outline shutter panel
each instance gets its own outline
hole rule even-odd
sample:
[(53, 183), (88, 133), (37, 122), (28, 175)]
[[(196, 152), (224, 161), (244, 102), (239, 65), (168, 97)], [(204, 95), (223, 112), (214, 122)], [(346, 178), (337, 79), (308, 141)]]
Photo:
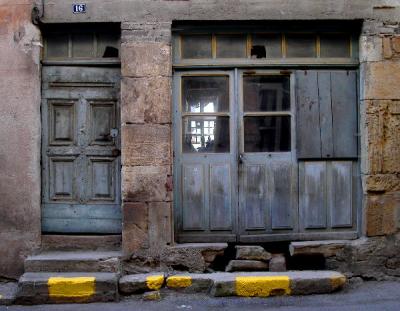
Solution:
[(297, 117), (297, 155), (299, 159), (319, 159), (342, 158), (353, 158), (357, 157), (357, 130), (358, 126), (357, 113), (357, 75), (355, 71), (296, 71)]
[(296, 105), (297, 109), (296, 111), (297, 115), (297, 153), (299, 158), (321, 158), (321, 139), (320, 132), (319, 111), (318, 88), (318, 77), (316, 71), (298, 71), (296, 75), (297, 101)]
[(332, 108), (332, 118), (333, 142), (334, 158), (350, 158), (357, 157), (358, 153), (357, 136), (358, 129), (357, 106), (357, 75), (355, 71), (337, 71), (335, 72), (331, 72), (331, 86)]

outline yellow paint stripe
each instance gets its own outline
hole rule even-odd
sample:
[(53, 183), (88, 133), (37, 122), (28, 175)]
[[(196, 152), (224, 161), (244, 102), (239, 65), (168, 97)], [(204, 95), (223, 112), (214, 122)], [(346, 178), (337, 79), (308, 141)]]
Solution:
[(167, 278), (167, 287), (172, 288), (185, 288), (191, 286), (192, 282), (192, 278), (189, 276), (172, 276)]
[(236, 295), (244, 297), (265, 297), (279, 295), (290, 295), (290, 280), (288, 276), (243, 276), (241, 277), (236, 277), (235, 283), (236, 289)]
[(48, 286), (49, 297), (54, 298), (88, 298), (92, 296), (95, 292), (95, 277), (73, 277), (69, 278), (63, 277), (50, 277), (47, 282)]
[(152, 276), (148, 276), (146, 279), (146, 284), (148, 288), (148, 289), (155, 290), (159, 290), (162, 286), (164, 282), (164, 275), (154, 275)]
[(330, 283), (332, 287), (332, 289), (336, 290), (336, 289), (340, 288), (344, 285), (346, 281), (346, 277), (342, 275), (341, 276), (337, 276), (333, 277), (330, 278)]

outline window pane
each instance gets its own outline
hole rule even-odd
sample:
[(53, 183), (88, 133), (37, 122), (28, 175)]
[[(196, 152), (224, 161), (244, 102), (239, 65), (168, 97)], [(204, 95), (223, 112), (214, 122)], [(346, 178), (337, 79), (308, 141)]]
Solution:
[(182, 58), (212, 58), (211, 35), (186, 35), (181, 37), (181, 41), (182, 47), (181, 46), (182, 54)]
[(281, 35), (279, 34), (259, 34), (252, 37), (252, 45), (251, 54), (252, 58), (282, 58)]
[(183, 135), (182, 136), (183, 152), (188, 153), (204, 152), (211, 153), (218, 153), (229, 152), (230, 150), (229, 117), (206, 116), (208, 117), (184, 117), (182, 124)]
[(183, 112), (202, 113), (225, 112), (229, 111), (229, 77), (225, 76), (208, 76), (210, 77), (205, 76), (201, 77), (182, 77), (182, 84), (183, 89), (182, 96), (182, 108)]
[(243, 103), (245, 112), (270, 111), (286, 111), (290, 110), (290, 78), (287, 76), (243, 76)]
[(52, 34), (47, 36), (47, 57), (50, 58), (68, 58), (69, 42), (69, 36), (66, 34)]
[(267, 152), (290, 151), (291, 145), (291, 137), (290, 116), (264, 116), (260, 117), (244, 117), (244, 152)]
[(316, 35), (292, 34), (294, 35), (287, 35), (286, 39), (287, 41), (287, 57), (316, 57)]
[(108, 58), (113, 57), (118, 58), (119, 56), (119, 34), (117, 33), (99, 33), (97, 36), (97, 57), (104, 58)]
[(247, 43), (245, 35), (219, 35), (215, 38), (217, 38), (217, 58), (242, 58), (246, 57), (246, 47)]
[(320, 36), (321, 50), (321, 57), (350, 57), (350, 38), (348, 35), (340, 34), (327, 34)]
[(94, 35), (91, 33), (83, 33), (81, 34), (73, 34), (72, 37), (72, 51), (73, 57), (93, 57), (94, 55)]

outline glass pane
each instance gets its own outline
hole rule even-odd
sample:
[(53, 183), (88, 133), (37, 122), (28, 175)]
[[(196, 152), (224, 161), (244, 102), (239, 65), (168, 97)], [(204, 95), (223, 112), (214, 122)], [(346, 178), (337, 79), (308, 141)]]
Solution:
[(287, 57), (316, 57), (316, 36), (307, 34), (295, 34), (291, 35), (287, 35), (286, 39), (287, 41)]
[(202, 152), (215, 153), (230, 152), (229, 117), (210, 116), (204, 117), (191, 117), (184, 117), (182, 123), (183, 137), (182, 135), (183, 152), (188, 153)]
[(348, 35), (340, 34), (328, 34), (326, 35), (321, 35), (320, 40), (320, 49), (321, 57), (350, 57), (350, 38)]
[(69, 42), (69, 36), (66, 34), (52, 34), (47, 36), (47, 58), (68, 58)]
[(217, 41), (217, 47), (216, 58), (242, 58), (246, 57), (246, 49), (247, 41), (245, 35), (216, 35)]
[(212, 58), (212, 52), (211, 35), (186, 35), (181, 37), (181, 42), (182, 46), (181, 48), (182, 58), (194, 58), (192, 59), (201, 58)]
[(257, 34), (252, 37), (252, 41), (251, 58), (282, 58), (281, 34)]
[(267, 152), (290, 151), (291, 145), (291, 135), (290, 116), (269, 116), (255, 117), (244, 117), (244, 152)]
[(119, 56), (119, 34), (117, 33), (99, 33), (97, 36), (97, 57), (104, 58), (111, 58), (113, 57), (118, 58)]
[(225, 76), (204, 76), (200, 77), (182, 77), (182, 84), (183, 89), (182, 96), (182, 109), (184, 112), (201, 113), (226, 112), (229, 111), (229, 77)]
[(90, 33), (83, 33), (81, 34), (73, 34), (72, 37), (72, 53), (73, 57), (93, 57), (94, 55), (94, 35)]
[(245, 112), (268, 111), (286, 111), (290, 110), (290, 78), (287, 76), (243, 76), (243, 103)]

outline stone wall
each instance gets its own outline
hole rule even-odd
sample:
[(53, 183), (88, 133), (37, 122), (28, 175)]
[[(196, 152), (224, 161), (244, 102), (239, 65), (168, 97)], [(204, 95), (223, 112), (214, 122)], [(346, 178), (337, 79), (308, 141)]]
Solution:
[(151, 254), (158, 254), (164, 247), (172, 243), (172, 159), (171, 98), (172, 94), (171, 85), (172, 76), (171, 49), (171, 23), (122, 23), (122, 43), (121, 48), (122, 70), (121, 100), (122, 132), (122, 174), (123, 220), (123, 251), (129, 255), (136, 251), (145, 249)]
[(23, 258), (39, 245), (40, 239), (40, 69), (39, 64), (40, 42), (40, 31), (30, 23), (32, 5), (30, 0), (0, 0), (0, 135), (0, 278), (17, 278), (23, 271)]
[(362, 87), (361, 100), (362, 154), (362, 167), (364, 196), (366, 235), (371, 236), (386, 235), (394, 233), (399, 229), (400, 201), (400, 73), (400, 27), (398, 22), (376, 22), (371, 26), (371, 22), (367, 21), (364, 26), (364, 33), (360, 40), (362, 53), (361, 62), (361, 83)]

